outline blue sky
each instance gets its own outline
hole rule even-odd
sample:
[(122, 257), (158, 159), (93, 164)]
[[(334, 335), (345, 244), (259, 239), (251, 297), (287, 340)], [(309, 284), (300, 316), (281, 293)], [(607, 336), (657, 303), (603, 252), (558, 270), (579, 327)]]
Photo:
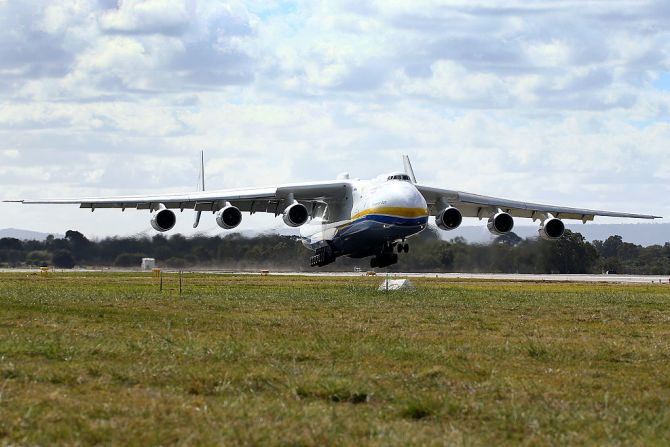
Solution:
[[(78, 0), (48, 2), (0, 0), (0, 199), (131, 194), (192, 190), (196, 184), (198, 151), (206, 150), (208, 186), (222, 188), (335, 178), (343, 170), (363, 179), (402, 168), (400, 153), (411, 155), (419, 180), (432, 185), (524, 200), (573, 206), (670, 215), (670, 74), (670, 8), (665, 1), (480, 1), (476, 0), (414, 1), (265, 2), (152, 0), (148, 1)], [(149, 215), (106, 211), (86, 213), (75, 208), (30, 208), (0, 203), (0, 226), (64, 233), (70, 227), (97, 236), (149, 232)], [(245, 229), (281, 226), (280, 221), (257, 215), (245, 220)], [(220, 232), (213, 219), (203, 217), (201, 230), (212, 234)], [(190, 233), (191, 215), (179, 219), (178, 231)]]
[(670, 72), (660, 72), (657, 77), (653, 82), (653, 87), (658, 90), (670, 91)]

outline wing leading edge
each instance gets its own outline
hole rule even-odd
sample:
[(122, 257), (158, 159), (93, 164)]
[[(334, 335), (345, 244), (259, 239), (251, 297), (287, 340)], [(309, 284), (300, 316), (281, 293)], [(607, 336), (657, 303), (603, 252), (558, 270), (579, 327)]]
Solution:
[(278, 214), (282, 212), (284, 208), (294, 201), (311, 203), (341, 200), (345, 196), (348, 183), (336, 181), (318, 183), (302, 183), (260, 188), (220, 190), (216, 191), (200, 191), (184, 194), (166, 194), (139, 196), (94, 197), (84, 198), (44, 199), (7, 201), (25, 204), (35, 204), (78, 205), (82, 208), (92, 209), (103, 208), (151, 210), (155, 210), (161, 205), (168, 209), (192, 209), (196, 211), (217, 211), (225, 206), (227, 201), (243, 211), (254, 213), (263, 212)]
[(592, 221), (595, 216), (646, 219), (659, 219), (659, 216), (574, 208), (517, 201), (500, 198), (425, 186), (415, 185), (427, 201), (431, 215), (436, 215), (443, 209), (446, 204), (458, 208), (465, 217), (476, 217), (480, 218), (489, 217), (491, 213), (500, 210), (504, 211), (515, 217), (541, 219), (550, 213), (555, 218), (580, 220), (584, 222)]

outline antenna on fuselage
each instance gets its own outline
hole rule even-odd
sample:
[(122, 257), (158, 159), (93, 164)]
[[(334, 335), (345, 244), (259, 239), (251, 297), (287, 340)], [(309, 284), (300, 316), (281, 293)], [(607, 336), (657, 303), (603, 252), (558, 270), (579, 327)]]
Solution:
[[(204, 151), (200, 151), (200, 173), (198, 181), (199, 185), (198, 186), (201, 191), (205, 191), (205, 183), (204, 160)], [(201, 217), (202, 211), (197, 211), (196, 214), (194, 223), (192, 228), (197, 228)]]
[(408, 155), (403, 155), (403, 160), (405, 172), (410, 178), (412, 182), (413, 183), (417, 183), (415, 175)]

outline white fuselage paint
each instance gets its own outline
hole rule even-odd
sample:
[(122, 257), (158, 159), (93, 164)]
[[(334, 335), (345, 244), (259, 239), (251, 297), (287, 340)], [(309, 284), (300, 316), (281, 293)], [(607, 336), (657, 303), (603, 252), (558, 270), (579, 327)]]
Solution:
[(350, 180), (346, 195), (343, 200), (325, 206), (306, 224), (301, 227), (300, 232), (304, 244), (308, 247), (314, 249), (330, 244), (336, 248), (342, 255), (355, 254), (360, 249), (360, 254), (365, 256), (368, 251), (372, 252), (385, 243), (404, 239), (420, 232), (427, 226), (428, 210), (425, 199), (410, 181), (399, 179), (388, 179), (401, 174), (391, 174), (371, 180)]

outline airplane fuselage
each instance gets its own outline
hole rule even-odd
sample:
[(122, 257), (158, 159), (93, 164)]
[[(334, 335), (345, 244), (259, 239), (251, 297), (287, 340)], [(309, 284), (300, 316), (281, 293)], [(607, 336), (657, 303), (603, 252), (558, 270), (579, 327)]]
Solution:
[(336, 256), (348, 256), (356, 258), (382, 254), (391, 250), (395, 242), (402, 241), (424, 230), (427, 226), (429, 213), (425, 199), (413, 184), (407, 180), (403, 180), (404, 176), (394, 174), (371, 180), (351, 180), (345, 197), (338, 203), (329, 204), (320, 215), (316, 216), (308, 223), (302, 226), (300, 232), (304, 245), (313, 250), (330, 247)]

